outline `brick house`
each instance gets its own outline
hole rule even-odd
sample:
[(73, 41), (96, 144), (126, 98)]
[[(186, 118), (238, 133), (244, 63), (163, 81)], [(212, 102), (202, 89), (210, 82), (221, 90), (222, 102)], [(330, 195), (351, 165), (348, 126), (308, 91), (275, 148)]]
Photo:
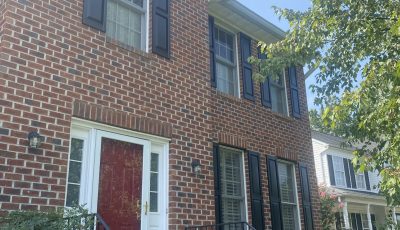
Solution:
[[(44, 211), (77, 203), (84, 204), (92, 213), (99, 213), (112, 229), (182, 229), (188, 226), (200, 226), (231, 222), (246, 222), (258, 229), (320, 229), (318, 192), (313, 159), (303, 69), (293, 67), (283, 70), (279, 79), (269, 79), (261, 84), (252, 81), (251, 75), (257, 68), (247, 63), (247, 57), (257, 54), (257, 41), (274, 42), (285, 36), (282, 31), (234, 0), (189, 1), (175, 0), (0, 0), (0, 203), (1, 213), (19, 209)], [(44, 140), (38, 148), (30, 148), (27, 135), (34, 132), (40, 134)]]

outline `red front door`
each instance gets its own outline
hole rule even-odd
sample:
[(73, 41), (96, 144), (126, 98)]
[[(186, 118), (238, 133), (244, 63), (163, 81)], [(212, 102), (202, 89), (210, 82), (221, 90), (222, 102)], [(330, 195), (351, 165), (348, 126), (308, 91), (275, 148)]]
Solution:
[(100, 175), (99, 180), (98, 212), (112, 230), (140, 230), (141, 222), (141, 202), (142, 180), (143, 158), (143, 146), (135, 144), (103, 137), (101, 145)]

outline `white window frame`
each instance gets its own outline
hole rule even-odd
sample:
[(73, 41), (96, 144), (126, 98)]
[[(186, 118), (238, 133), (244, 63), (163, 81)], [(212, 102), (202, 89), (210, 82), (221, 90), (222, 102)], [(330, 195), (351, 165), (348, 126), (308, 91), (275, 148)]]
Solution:
[[(133, 48), (143, 50), (141, 51), (149, 52), (149, 27), (150, 29), (149, 22), (150, 22), (149, 13), (150, 1), (148, 0), (143, 0), (143, 6), (142, 8), (139, 6), (133, 3), (131, 3), (125, 0), (110, 0), (113, 1), (118, 2), (118, 4), (123, 4), (130, 8), (129, 9), (129, 10), (133, 10), (134, 12), (142, 14), (141, 15), (141, 43), (140, 48), (134, 47), (132, 46)], [(113, 39), (117, 40), (123, 44), (128, 45), (123, 42), (122, 42), (115, 38), (110, 36), (107, 32), (108, 28), (106, 28), (106, 32), (107, 36)], [(106, 18), (106, 23), (108, 22), (108, 18)], [(108, 1), (107, 4), (109, 4)]]
[[(339, 156), (334, 156), (334, 155), (332, 156), (333, 168), (335, 180), (335, 186), (339, 187), (343, 187), (347, 188), (346, 175), (345, 169), (343, 161), (344, 158)], [(338, 184), (338, 176), (337, 172), (342, 173), (343, 173), (343, 180), (344, 184)], [(334, 162), (334, 158), (336, 158), (338, 159), (340, 163), (339, 163), (342, 167), (343, 170), (339, 169), (336, 168)], [(351, 181), (351, 178), (350, 179)]]
[[(239, 149), (233, 148), (226, 146), (220, 145), (219, 147), (221, 150), (221, 148), (237, 152), (241, 154), (241, 159), (240, 166), (241, 174), (240, 172), (242, 179), (241, 188), (243, 196), (241, 204), (241, 208), (242, 210), (241, 215), (242, 221), (248, 222), (248, 211), (247, 209), (248, 205), (246, 188), (247, 188), (246, 180), (246, 176), (244, 168), (245, 163), (244, 158), (244, 153), (243, 151)], [(223, 196), (221, 193), (221, 201), (222, 203)], [(220, 166), (221, 165), (217, 166), (220, 167)]]
[[(360, 213), (361, 219), (361, 223), (363, 230), (369, 230), (369, 225), (368, 214), (366, 213)], [(366, 221), (366, 226), (364, 226), (364, 221)], [(365, 218), (367, 219), (364, 219)]]
[[(234, 74), (233, 79), (235, 85), (234, 86), (234, 95), (232, 95), (226, 92), (222, 91), (218, 89), (218, 85), (217, 66), (215, 69), (216, 73), (216, 79), (217, 85), (216, 89), (220, 92), (225, 93), (232, 96), (240, 98), (241, 93), (240, 88), (240, 74), (239, 63), (238, 40), (237, 33), (236, 33), (229, 29), (219, 23), (215, 23), (214, 28), (214, 29), (217, 28), (232, 36), (233, 42), (233, 64), (220, 57), (218, 57), (217, 53), (215, 56), (215, 66), (219, 62), (223, 64), (224, 65), (228, 65), (232, 68), (233, 76)], [(215, 38), (215, 30), (214, 33), (214, 40)]]
[[(278, 163), (284, 163), (282, 164), (290, 165), (292, 168), (292, 174), (294, 186), (294, 201), (297, 202), (293, 204), (296, 206), (297, 218), (295, 221), (296, 226), (295, 227), (296, 229), (294, 230), (301, 230), (301, 223), (300, 210), (298, 196), (297, 186), (296, 169), (295, 164), (289, 161), (278, 159), (277, 162), (277, 171), (278, 177), (279, 179), (279, 174)], [(281, 193), (281, 189), (280, 182), (279, 183), (279, 193)], [(285, 203), (286, 202), (282, 202), (281, 198), (280, 197), (280, 202), (283, 203)], [(286, 204), (290, 204), (292, 203), (288, 203)], [(280, 213), (281, 215), (282, 217), (282, 213)]]

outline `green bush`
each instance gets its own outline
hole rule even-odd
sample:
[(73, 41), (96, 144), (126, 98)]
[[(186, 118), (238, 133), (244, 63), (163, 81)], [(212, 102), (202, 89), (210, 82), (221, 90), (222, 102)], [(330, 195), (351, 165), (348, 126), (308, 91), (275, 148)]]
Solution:
[(14, 211), (3, 217), (0, 217), (0, 229), (5, 230), (61, 230), (68, 229), (73, 230), (77, 229), (82, 230), (86, 230), (93, 229), (94, 221), (93, 215), (90, 215), (87, 209), (84, 208), (84, 206), (75, 206), (71, 208), (60, 209), (55, 211), (44, 212), (34, 211)]
[(328, 230), (332, 229), (332, 226), (334, 226), (336, 219), (335, 213), (340, 211), (338, 210), (343, 207), (342, 206), (337, 200), (337, 196), (328, 191), (325, 187), (320, 187), (319, 191), (321, 206), (321, 216), (322, 226), (323, 230)]

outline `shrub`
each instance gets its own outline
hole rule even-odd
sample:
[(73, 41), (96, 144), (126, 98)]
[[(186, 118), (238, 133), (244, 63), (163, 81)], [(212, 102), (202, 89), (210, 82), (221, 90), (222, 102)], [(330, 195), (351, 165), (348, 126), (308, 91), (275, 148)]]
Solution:
[(94, 223), (94, 217), (89, 214), (88, 210), (83, 207), (85, 206), (75, 206), (71, 208), (61, 209), (54, 211), (45, 212), (35, 211), (14, 211), (3, 217), (0, 217), (0, 229), (9, 230), (54, 230), (73, 229), (86, 230), (93, 229)]

